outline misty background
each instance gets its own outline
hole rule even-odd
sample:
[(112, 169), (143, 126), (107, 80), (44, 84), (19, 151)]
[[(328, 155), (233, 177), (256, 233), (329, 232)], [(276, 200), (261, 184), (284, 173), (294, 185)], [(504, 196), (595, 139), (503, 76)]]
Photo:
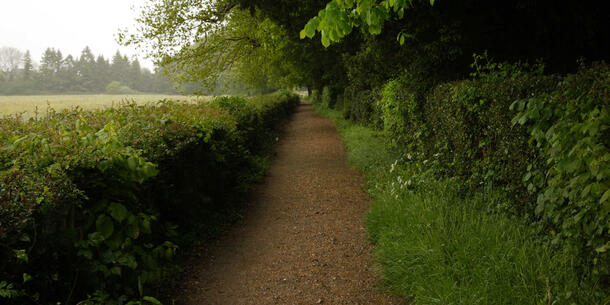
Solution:
[(118, 94), (155, 93), (170, 94), (206, 94), (230, 92), (235, 93), (247, 92), (241, 85), (231, 84), (224, 78), (219, 79), (217, 86), (218, 90), (208, 90), (197, 84), (189, 83), (178, 85), (150, 60), (145, 57), (145, 51), (119, 45), (116, 40), (119, 30), (134, 30), (137, 18), (146, 0), (109, 0), (102, 2), (94, 1), (70, 0), (43, 1), (39, 0), (24, 0), (20, 1), (3, 1), (0, 12), (0, 95), (86, 94), (91, 93)]

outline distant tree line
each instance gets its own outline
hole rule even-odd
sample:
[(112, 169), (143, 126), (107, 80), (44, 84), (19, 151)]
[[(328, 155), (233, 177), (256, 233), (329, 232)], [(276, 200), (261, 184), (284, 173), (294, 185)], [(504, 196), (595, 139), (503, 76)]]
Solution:
[(95, 56), (89, 47), (85, 47), (77, 58), (71, 55), (64, 56), (59, 49), (47, 48), (44, 53), (38, 66), (33, 60), (29, 51), (23, 52), (13, 47), (0, 47), (0, 95), (90, 93), (129, 94), (141, 92), (170, 94), (177, 93), (172, 81), (160, 70), (152, 71), (146, 68), (142, 68), (137, 58), (131, 60), (126, 56), (117, 51), (110, 60), (101, 55)]

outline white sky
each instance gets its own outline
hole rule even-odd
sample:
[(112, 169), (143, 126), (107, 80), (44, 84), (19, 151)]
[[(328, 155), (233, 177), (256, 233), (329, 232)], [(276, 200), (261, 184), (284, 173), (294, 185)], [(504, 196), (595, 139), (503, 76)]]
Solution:
[(135, 18), (139, 16), (139, 7), (148, 1), (146, 0), (5, 0), (0, 0), (0, 46), (14, 47), (24, 52), (29, 49), (33, 59), (39, 63), (44, 50), (49, 47), (61, 50), (63, 56), (72, 55), (77, 58), (85, 46), (89, 46), (96, 57), (101, 54), (109, 60), (117, 50), (128, 57), (137, 56), (142, 66), (153, 69), (152, 63), (134, 49), (119, 46), (115, 39), (119, 29), (128, 28), (135, 29)]

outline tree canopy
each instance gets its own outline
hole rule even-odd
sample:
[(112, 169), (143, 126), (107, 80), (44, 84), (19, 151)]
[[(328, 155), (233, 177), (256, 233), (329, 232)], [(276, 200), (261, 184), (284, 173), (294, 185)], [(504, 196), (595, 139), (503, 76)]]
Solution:
[[(179, 0), (170, 1), (150, 0), (138, 19), (141, 28), (135, 33), (121, 32), (121, 43), (135, 45), (147, 50), (157, 63), (166, 67), (176, 80), (201, 82), (212, 88), (218, 79), (226, 77), (247, 82), (249, 86), (269, 90), (280, 87), (295, 86), (321, 89), (324, 85), (343, 89), (352, 83), (370, 87), (405, 70), (430, 78), (432, 82), (460, 78), (468, 75), (473, 53), (481, 54), (486, 51), (496, 60), (523, 61), (544, 60), (550, 72), (574, 71), (578, 57), (594, 60), (605, 59), (610, 49), (607, 39), (610, 27), (604, 12), (588, 4), (575, 1), (559, 2), (548, 0), (534, 2), (522, 0), (503, 1), (499, 3), (480, 0), (450, 1), (416, 0), (310, 0), (303, 1), (285, 0), (211, 0), (207, 1)], [(311, 39), (316, 33), (320, 33), (320, 42)]]

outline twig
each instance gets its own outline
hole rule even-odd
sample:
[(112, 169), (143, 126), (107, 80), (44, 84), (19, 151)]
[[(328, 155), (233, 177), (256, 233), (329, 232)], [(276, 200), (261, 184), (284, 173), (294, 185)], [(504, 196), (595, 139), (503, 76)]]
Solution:
[(79, 273), (79, 269), (77, 267), (73, 282), (71, 289), (67, 297), (65, 304), (70, 304), (70, 301), (76, 286), (77, 281)]

